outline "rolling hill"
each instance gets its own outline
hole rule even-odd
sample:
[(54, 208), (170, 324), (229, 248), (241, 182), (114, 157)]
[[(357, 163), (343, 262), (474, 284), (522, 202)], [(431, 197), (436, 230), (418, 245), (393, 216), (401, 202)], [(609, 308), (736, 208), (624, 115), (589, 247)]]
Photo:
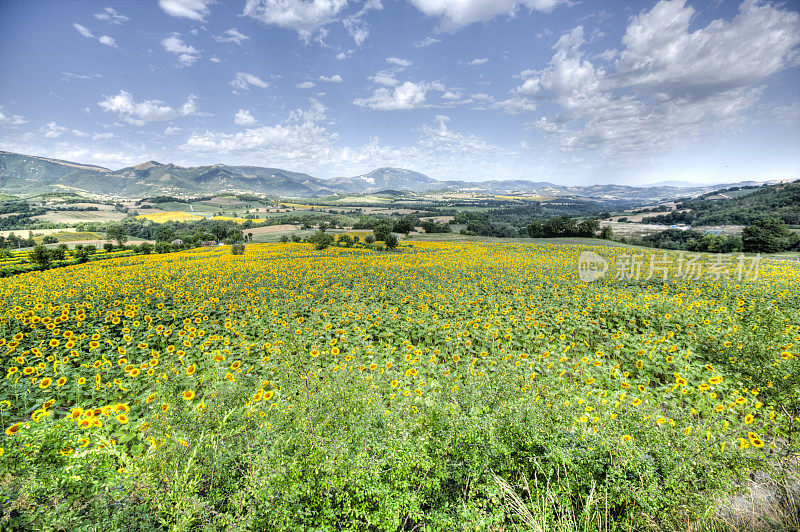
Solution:
[(672, 186), (662, 185), (637, 187), (621, 185), (566, 186), (540, 181), (516, 180), (494, 180), (481, 182), (461, 181), (439, 181), (416, 171), (399, 168), (384, 167), (359, 176), (324, 179), (301, 173), (277, 168), (218, 164), (206, 166), (186, 167), (150, 161), (117, 170), (91, 165), (36, 156), (0, 151), (0, 194), (38, 194), (52, 192), (79, 192), (124, 198), (164, 195), (180, 196), (225, 193), (248, 193), (292, 197), (321, 197), (335, 194), (368, 193), (387, 189), (416, 192), (445, 191), (459, 191), (493, 195), (513, 193), (600, 200), (645, 202), (698, 196), (720, 188), (720, 186)]

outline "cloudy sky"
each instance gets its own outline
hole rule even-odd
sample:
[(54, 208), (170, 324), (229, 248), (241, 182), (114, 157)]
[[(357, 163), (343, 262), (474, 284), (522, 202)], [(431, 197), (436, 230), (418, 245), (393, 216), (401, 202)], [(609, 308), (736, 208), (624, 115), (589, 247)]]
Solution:
[(408, 167), (438, 179), (533, 179), (568, 184), (613, 183), (640, 184), (668, 180), (715, 182), (749, 179), (800, 178), (800, 1), (596, 0), (227, 0), (45, 1), (0, 0), (0, 149), (120, 168), (150, 159), (186, 165), (225, 163), (280, 167), (323, 177), (357, 175), (382, 166)]

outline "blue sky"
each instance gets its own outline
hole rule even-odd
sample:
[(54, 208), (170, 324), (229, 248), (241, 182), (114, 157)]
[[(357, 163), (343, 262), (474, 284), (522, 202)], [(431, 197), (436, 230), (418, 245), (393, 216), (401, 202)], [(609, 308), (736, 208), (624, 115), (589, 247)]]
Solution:
[(800, 2), (671, 0), (632, 2), (592, 0), (230, 0), (44, 1), (0, 0), (0, 149), (120, 168), (150, 159), (185, 165), (228, 163), (278, 167), (324, 177), (357, 175), (385, 165), (409, 168), (441, 180), (532, 179), (567, 184), (617, 183), (640, 184), (669, 180), (709, 182), (800, 177)]

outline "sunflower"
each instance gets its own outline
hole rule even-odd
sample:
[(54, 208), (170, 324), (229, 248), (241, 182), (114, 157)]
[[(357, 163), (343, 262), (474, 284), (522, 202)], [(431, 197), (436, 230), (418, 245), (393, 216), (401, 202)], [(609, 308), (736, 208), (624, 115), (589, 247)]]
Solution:
[(195, 392), (191, 390), (187, 390), (182, 393), (182, 398), (186, 401), (192, 400), (195, 396)]
[(51, 385), (53, 381), (51, 378), (47, 377), (41, 380), (38, 386), (41, 389), (46, 389)]
[(628, 443), (632, 441), (632, 436), (626, 434), (621, 437), (621, 441), (624, 443)]
[(66, 384), (67, 380), (67, 378), (62, 376), (56, 382), (57, 386), (60, 387)]
[(4, 433), (8, 436), (12, 436), (16, 434), (22, 426), (24, 424), (21, 422), (9, 426)]
[(186, 368), (186, 374), (189, 376), (193, 375), (197, 369), (195, 364), (193, 364)]
[(263, 395), (263, 399), (266, 401), (268, 401), (272, 399), (274, 395), (274, 392), (270, 390), (271, 391), (266, 391)]
[(754, 416), (751, 414), (747, 414), (744, 419), (744, 423), (750, 425), (748, 424), (752, 424), (754, 420)]
[(126, 424), (129, 422), (129, 418), (124, 414), (121, 413), (116, 416), (116, 420), (121, 424)]
[(395, 379), (390, 382), (390, 386), (393, 388), (396, 388), (399, 384), (398, 380)]

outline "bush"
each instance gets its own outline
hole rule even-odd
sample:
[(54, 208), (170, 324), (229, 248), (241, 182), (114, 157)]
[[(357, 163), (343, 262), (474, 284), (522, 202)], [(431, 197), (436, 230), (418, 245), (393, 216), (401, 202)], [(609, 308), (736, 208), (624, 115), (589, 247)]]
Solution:
[(245, 250), (245, 244), (243, 243), (235, 243), (231, 245), (231, 254), (236, 255), (243, 255)]
[(393, 250), (397, 248), (399, 244), (399, 242), (398, 238), (393, 235), (390, 234), (385, 237), (384, 241), (387, 249), (389, 250)]

